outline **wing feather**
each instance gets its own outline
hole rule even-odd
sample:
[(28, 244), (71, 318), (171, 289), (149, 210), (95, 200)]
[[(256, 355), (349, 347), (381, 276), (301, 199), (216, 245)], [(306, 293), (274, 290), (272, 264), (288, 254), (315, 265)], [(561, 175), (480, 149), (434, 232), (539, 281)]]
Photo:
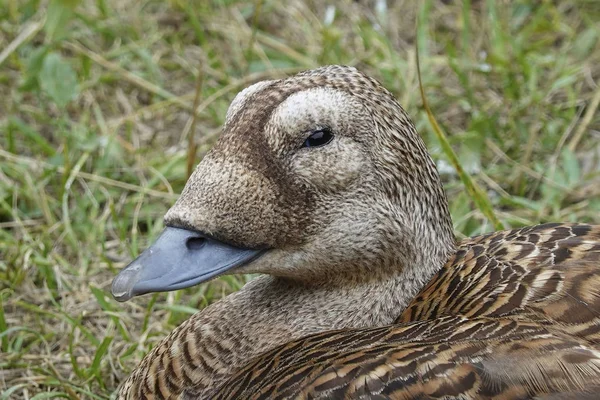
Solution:
[(515, 230), (499, 232), (466, 240), (446, 265), (399, 315), (395, 325), (385, 327), (324, 332), (289, 343), (257, 357), (216, 390), (211, 398), (222, 399), (327, 399), (348, 398), (425, 399), (452, 398), (507, 399), (538, 398), (542, 399), (597, 398), (600, 384), (600, 228), (587, 225), (548, 224)]

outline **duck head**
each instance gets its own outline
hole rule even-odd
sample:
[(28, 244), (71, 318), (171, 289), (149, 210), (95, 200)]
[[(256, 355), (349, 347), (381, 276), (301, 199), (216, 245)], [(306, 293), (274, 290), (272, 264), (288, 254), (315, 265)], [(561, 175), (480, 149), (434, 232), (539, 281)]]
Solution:
[(229, 107), (221, 137), (192, 174), (178, 200), (165, 216), (165, 230), (154, 243), (115, 278), (111, 290), (116, 299), (122, 301), (143, 293), (180, 289), (201, 283), (222, 274), (239, 273), (264, 273), (304, 284), (340, 284), (383, 278), (419, 268), (435, 270), (443, 265), (454, 244), (451, 222), (444, 193), (434, 164), (408, 116), (389, 92), (373, 79), (350, 67), (330, 66), (302, 73), (288, 79), (260, 82), (240, 92)]

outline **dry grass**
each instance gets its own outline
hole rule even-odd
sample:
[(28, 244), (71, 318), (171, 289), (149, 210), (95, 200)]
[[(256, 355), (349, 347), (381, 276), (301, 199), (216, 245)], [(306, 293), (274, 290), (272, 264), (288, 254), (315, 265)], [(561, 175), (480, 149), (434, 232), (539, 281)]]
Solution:
[[(500, 222), (508, 228), (548, 221), (600, 222), (600, 86), (600, 8), (596, 1), (386, 1), (372, 1), (304, 2), (213, 0), (130, 1), (100, 0), (77, 3), (72, 0), (0, 0), (0, 229), (0, 398), (109, 398), (124, 377), (151, 347), (187, 316), (244, 284), (244, 277), (226, 277), (187, 291), (142, 297), (126, 304), (115, 303), (108, 291), (112, 277), (162, 229), (162, 216), (186, 182), (189, 134), (198, 146), (196, 161), (204, 155), (217, 136), (229, 102), (240, 89), (256, 81), (286, 75), (323, 64), (352, 64), (378, 78), (393, 91), (415, 120), (443, 174), (458, 235), (472, 235), (492, 229), (450, 165), (422, 110), (416, 71), (415, 40), (419, 38), (423, 83), (431, 106), (461, 164), (479, 186), (485, 189)], [(198, 74), (203, 78), (197, 106), (193, 107)], [(46, 65), (50, 56), (60, 61), (54, 70)]]

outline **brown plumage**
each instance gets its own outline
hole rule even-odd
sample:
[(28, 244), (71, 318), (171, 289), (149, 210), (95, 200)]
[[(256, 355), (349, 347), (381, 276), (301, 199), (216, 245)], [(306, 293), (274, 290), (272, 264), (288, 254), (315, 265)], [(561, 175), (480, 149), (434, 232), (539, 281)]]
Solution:
[(465, 240), (444, 267), (416, 297), (391, 327), (326, 332), (288, 343), (258, 357), (227, 381), (210, 397), (216, 399), (353, 398), (386, 398), (403, 399), (463, 396), (471, 398), (520, 399), (545, 395), (549, 398), (597, 398), (600, 387), (600, 273), (600, 228), (587, 225), (548, 224), (509, 231), (499, 232)]
[[(178, 201), (164, 219), (168, 226), (189, 229), (246, 249), (265, 249), (260, 256), (228, 273), (262, 273), (241, 290), (210, 306), (186, 321), (145, 357), (120, 390), (119, 399), (266, 398), (529, 398), (592, 398), (600, 387), (600, 352), (598, 348), (600, 305), (600, 226), (552, 224), (490, 234), (455, 243), (447, 203), (435, 166), (408, 116), (391, 95), (374, 80), (349, 67), (332, 66), (306, 72), (285, 80), (261, 82), (240, 93), (229, 108), (222, 137), (193, 174)], [(326, 128), (333, 133), (333, 139), (317, 149), (303, 146), (307, 137)]]

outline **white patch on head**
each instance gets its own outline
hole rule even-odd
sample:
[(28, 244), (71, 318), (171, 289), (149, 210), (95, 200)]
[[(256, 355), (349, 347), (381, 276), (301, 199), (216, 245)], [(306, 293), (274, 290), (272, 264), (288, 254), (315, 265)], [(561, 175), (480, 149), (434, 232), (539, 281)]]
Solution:
[[(298, 92), (290, 96), (276, 108), (265, 128), (267, 143), (277, 153), (288, 155), (291, 168), (297, 176), (302, 177), (310, 184), (326, 192), (335, 192), (346, 189), (349, 184), (354, 181), (365, 168), (367, 156), (363, 151), (362, 147), (355, 139), (360, 136), (371, 135), (372, 126), (371, 117), (367, 110), (358, 99), (342, 91), (324, 87), (319, 87)], [(300, 148), (312, 131), (326, 127), (332, 130), (334, 138), (329, 144), (319, 148)]]
[[(292, 135), (302, 135), (308, 131), (326, 126), (337, 132), (352, 131), (366, 119), (370, 119), (366, 109), (358, 99), (342, 91), (324, 87), (318, 87), (298, 92), (290, 96), (277, 107), (272, 116), (270, 123), (279, 130)], [(277, 139), (275, 136), (267, 139)]]
[(239, 111), (244, 108), (249, 98), (254, 94), (258, 92), (271, 85), (275, 80), (267, 80), (256, 83), (250, 86), (239, 92), (231, 103), (228, 109), (226, 116), (226, 120), (228, 120), (234, 116)]

